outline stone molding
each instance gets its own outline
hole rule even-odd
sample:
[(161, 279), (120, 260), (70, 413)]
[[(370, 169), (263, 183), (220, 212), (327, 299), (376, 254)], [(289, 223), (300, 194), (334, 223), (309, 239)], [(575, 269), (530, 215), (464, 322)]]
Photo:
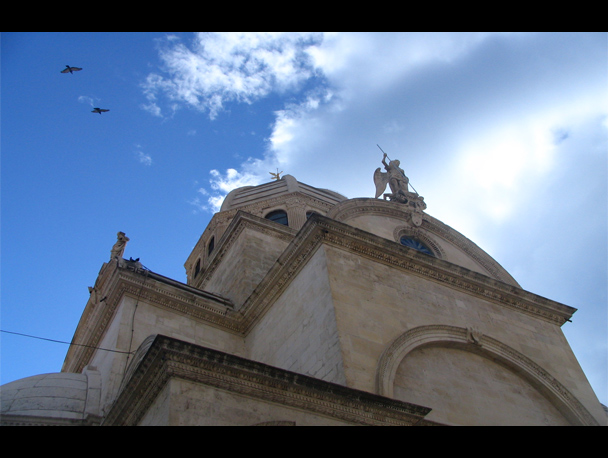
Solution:
[[(90, 361), (94, 353), (100, 345), (105, 334), (120, 304), (125, 296), (185, 315), (208, 324), (219, 326), (224, 330), (238, 332), (239, 326), (228, 315), (234, 307), (229, 301), (143, 269), (128, 269), (128, 262), (105, 264), (101, 274), (104, 287), (102, 292), (105, 296), (104, 300), (97, 303), (88, 301), (67, 354), (62, 371), (80, 373)], [(117, 349), (110, 350), (128, 352), (132, 349)]]
[[(447, 241), (460, 249), (491, 274), (496, 279), (516, 286), (520, 286), (503, 267), (473, 242), (454, 229), (422, 211), (422, 219), (419, 234), (423, 234), (423, 230), (431, 232), (438, 237)], [(409, 207), (398, 203), (369, 198), (356, 198), (341, 202), (331, 209), (326, 216), (341, 222), (345, 222), (361, 214), (386, 216), (402, 220), (409, 224), (415, 211)]]
[(214, 250), (215, 253), (210, 257), (205, 271), (200, 274), (199, 278), (195, 283), (196, 287), (200, 289), (204, 288), (219, 265), (232, 246), (238, 239), (239, 235), (246, 229), (253, 230), (289, 242), (296, 236), (297, 232), (296, 230), (286, 226), (278, 224), (263, 218), (248, 214), (239, 210), (217, 244)]
[[(231, 223), (239, 212), (248, 214), (263, 219), (266, 214), (273, 210), (283, 209), (290, 214), (290, 224), (289, 228), (297, 232), (305, 222), (307, 210), (323, 214), (327, 213), (337, 201), (333, 202), (325, 201), (320, 198), (313, 197), (300, 191), (285, 193), (249, 204), (216, 213), (203, 233), (185, 263), (186, 271), (191, 272), (197, 260), (201, 258), (202, 266), (206, 271), (216, 254), (208, 257), (205, 248), (208, 241), (212, 236), (216, 236), (216, 250), (223, 236), (230, 231)], [(200, 278), (192, 278), (189, 283), (201, 288)]]
[(135, 359), (135, 367), (129, 370), (130, 376), (101, 426), (118, 426), (137, 425), (154, 402), (158, 395), (171, 378), (175, 378), (205, 385), (244, 396), (297, 409), (359, 425), (385, 425), (406, 426), (439, 424), (423, 420), (431, 409), (331, 383), (218, 351), (159, 335), (154, 337), (152, 343), (147, 342)]
[(328, 212), (339, 200), (325, 201), (320, 198), (312, 196), (299, 191), (284, 193), (255, 202), (237, 207), (226, 211), (243, 211), (261, 217), (268, 211), (281, 208), (285, 209), (298, 204), (303, 204), (319, 211)]
[(457, 265), (419, 253), (370, 233), (319, 215), (314, 215), (307, 222), (239, 311), (242, 316), (242, 331), (245, 335), (258, 318), (263, 315), (322, 243), (349, 251), (371, 259), (465, 292), (560, 326), (570, 318), (576, 309), (528, 292)]
[(361, 255), (374, 260), (465, 292), (561, 326), (572, 316), (576, 309), (499, 281), (457, 265), (420, 253), (370, 233), (319, 215), (313, 215), (291, 243), (243, 307), (243, 313), (259, 307), (266, 308), (263, 304), (271, 301), (280, 294), (291, 278), (302, 266), (305, 260), (312, 256), (319, 245), (323, 243)]
[(394, 397), (393, 386), (397, 370), (401, 362), (409, 353), (418, 348), (428, 346), (436, 346), (451, 347), (475, 353), (498, 363), (521, 376), (541, 393), (574, 425), (599, 426), (597, 421), (566, 387), (540, 366), (529, 358), (507, 345), (487, 335), (483, 335), (476, 329), (442, 325), (429, 325), (414, 328), (407, 331), (396, 339), (385, 349), (378, 362), (376, 374), (376, 389), (378, 394), (388, 397)]
[[(148, 302), (159, 307), (169, 309), (233, 333), (245, 336), (266, 312), (321, 245), (332, 246), (436, 282), (559, 326), (569, 320), (576, 309), (436, 258), (415, 251), (391, 241), (318, 214), (312, 215), (295, 237), (294, 230), (243, 212), (238, 212), (222, 239), (214, 262), (221, 262), (221, 252), (227, 250), (245, 228), (263, 231), (292, 240), (263, 279), (237, 311), (229, 301), (173, 280), (169, 283), (160, 281), (166, 278), (152, 272), (131, 270), (124, 266), (105, 264), (97, 283), (104, 285), (99, 296), (108, 295), (104, 302), (96, 303), (90, 300), (86, 307), (72, 342), (88, 347), (70, 346), (63, 371), (80, 372), (88, 363), (104, 334), (124, 295)], [(209, 275), (214, 269), (208, 269), (204, 275)]]
[(423, 220), (421, 228), (425, 229), (439, 237), (450, 242), (462, 250), (474, 260), (489, 272), (497, 279), (506, 283), (512, 284), (519, 287), (519, 285), (516, 281), (502, 266), (470, 240), (450, 227), (430, 216), (428, 220)]
[(442, 247), (429, 237), (427, 236), (425, 232), (419, 228), (415, 227), (403, 226), (398, 226), (394, 229), (393, 234), (394, 238), (397, 243), (399, 243), (402, 236), (415, 237), (421, 241), (431, 249), (433, 253), (437, 258), (442, 259), (446, 259), (445, 251)]
[(0, 418), (0, 426), (4, 427), (7, 426), (99, 426), (101, 422), (101, 417), (89, 416), (84, 419), (78, 419), (60, 418), (36, 416), (3, 414)]
[(375, 215), (388, 216), (406, 221), (410, 221), (410, 214), (415, 210), (407, 206), (394, 202), (387, 201), (379, 199), (367, 198), (355, 198), (341, 202), (336, 205), (328, 212), (327, 217), (338, 221), (345, 222), (352, 218), (357, 216), (362, 213), (370, 215)]

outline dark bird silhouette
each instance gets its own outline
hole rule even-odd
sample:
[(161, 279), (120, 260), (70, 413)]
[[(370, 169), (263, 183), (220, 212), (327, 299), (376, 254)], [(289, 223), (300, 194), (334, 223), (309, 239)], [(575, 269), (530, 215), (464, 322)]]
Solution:
[(74, 71), (78, 71), (82, 70), (82, 68), (76, 67), (71, 67), (68, 65), (67, 64), (65, 69), (60, 72), (63, 73), (71, 73), (71, 75)]
[(111, 110), (108, 109), (94, 108), (94, 110), (92, 110), (92, 113), (97, 113), (101, 114), (103, 112), (107, 112)]

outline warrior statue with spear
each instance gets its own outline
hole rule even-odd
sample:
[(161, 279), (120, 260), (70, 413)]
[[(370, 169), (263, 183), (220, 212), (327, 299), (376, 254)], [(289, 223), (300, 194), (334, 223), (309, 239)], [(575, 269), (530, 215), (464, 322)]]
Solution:
[[(382, 163), (386, 171), (385, 173), (381, 172), (381, 168), (377, 168), (374, 174), (374, 181), (376, 188), (376, 199), (384, 192), (388, 183), (391, 190), (390, 194), (384, 194), (384, 199), (394, 200), (403, 203), (407, 203), (409, 195), (413, 194), (409, 192), (409, 180), (400, 166), (400, 160), (391, 160), (383, 150), (378, 146), (383, 153)], [(388, 157), (389, 163), (385, 162)], [(416, 196), (419, 194), (414, 190)]]
[[(382, 165), (383, 163), (386, 172), (382, 172), (379, 166), (374, 173), (374, 181), (376, 188), (376, 198), (383, 194), (384, 200), (388, 200), (406, 205), (411, 212), (410, 216), (414, 225), (419, 226), (422, 224), (422, 213), (426, 208), (426, 204), (423, 197), (418, 194), (401, 168), (399, 160), (391, 160), (383, 150), (378, 146), (383, 153)], [(388, 183), (392, 193), (384, 193)], [(410, 186), (414, 192), (408, 191)], [(388, 158), (389, 162), (385, 162)]]

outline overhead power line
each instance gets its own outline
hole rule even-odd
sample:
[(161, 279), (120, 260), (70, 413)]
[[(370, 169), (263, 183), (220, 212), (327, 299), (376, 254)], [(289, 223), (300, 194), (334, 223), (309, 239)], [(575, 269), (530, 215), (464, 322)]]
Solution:
[(122, 351), (102, 348), (88, 345), (80, 344), (52, 339), (36, 336), (20, 333), (3, 330), (0, 330), (0, 332), (10, 334), (31, 338), (48, 341), (52, 342), (78, 346), (96, 349), (97, 350), (119, 353), (127, 354), (131, 354), (135, 352)]

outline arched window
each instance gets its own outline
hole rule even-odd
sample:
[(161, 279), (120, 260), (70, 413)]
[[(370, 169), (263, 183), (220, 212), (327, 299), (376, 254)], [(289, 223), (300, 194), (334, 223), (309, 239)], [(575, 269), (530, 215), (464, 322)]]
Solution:
[(198, 259), (195, 267), (194, 278), (196, 278), (200, 272), (201, 265), (201, 261), (202, 260)]
[(405, 236), (400, 237), (400, 243), (405, 246), (412, 248), (423, 253), (431, 256), (435, 256), (433, 252), (423, 243), (417, 239), (413, 237)]
[(288, 224), (288, 220), (287, 213), (283, 210), (276, 210), (269, 213), (265, 216), (265, 218), (270, 220), (287, 226)]

